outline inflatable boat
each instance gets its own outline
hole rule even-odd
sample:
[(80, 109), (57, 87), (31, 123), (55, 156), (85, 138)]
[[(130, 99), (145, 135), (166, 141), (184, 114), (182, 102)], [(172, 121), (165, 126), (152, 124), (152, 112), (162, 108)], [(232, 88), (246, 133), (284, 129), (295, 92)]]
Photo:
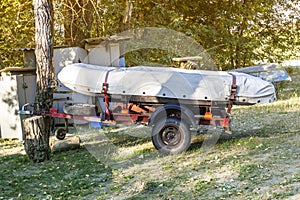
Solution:
[(81, 63), (77, 63), (66, 66), (58, 73), (58, 78), (61, 83), (72, 90), (83, 94), (95, 96), (103, 94), (103, 86), (107, 87), (107, 93), (113, 96), (125, 96), (140, 97), (149, 101), (159, 101), (159, 99), (175, 99), (179, 101), (228, 101), (232, 91), (232, 84), (236, 85), (234, 104), (240, 104), (245, 105), (261, 103), (272, 103), (276, 98), (275, 89), (272, 83), (265, 81), (258, 77), (238, 72), (211, 71), (203, 70), (190, 70), (168, 67), (153, 67), (143, 66), (115, 68), (116, 67), (99, 66)]

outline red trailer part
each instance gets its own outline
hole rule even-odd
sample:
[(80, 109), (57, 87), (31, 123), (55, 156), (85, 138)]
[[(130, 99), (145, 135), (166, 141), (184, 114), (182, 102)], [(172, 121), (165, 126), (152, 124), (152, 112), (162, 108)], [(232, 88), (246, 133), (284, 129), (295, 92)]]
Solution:
[[(24, 105), (20, 113), (34, 115), (41, 115), (48, 116), (55, 118), (65, 119), (65, 127), (56, 129), (55, 134), (58, 139), (64, 139), (69, 130), (69, 124), (68, 120), (84, 120), (90, 122), (105, 124), (124, 124), (128, 125), (142, 123), (152, 127), (152, 141), (154, 146), (161, 152), (166, 154), (173, 153), (179, 153), (187, 150), (191, 142), (191, 133), (196, 133), (203, 132), (203, 127), (212, 126), (222, 128), (230, 132), (230, 117), (231, 109), (235, 99), (236, 89), (236, 77), (232, 74), (232, 85), (230, 98), (226, 101), (194, 100), (179, 100), (175, 99), (149, 96), (119, 95), (113, 95), (109, 94), (109, 85), (107, 82), (103, 83), (103, 89), (99, 96), (103, 97), (105, 105), (103, 116), (98, 116), (76, 115), (65, 113), (59, 113), (56, 109), (52, 109), (48, 112), (38, 113), (27, 112), (26, 107), (29, 105)], [(112, 108), (109, 107), (111, 102), (119, 102)]]
[[(113, 95), (109, 94), (108, 83), (103, 84), (103, 89), (101, 94), (99, 95), (104, 97), (105, 105), (106, 105), (104, 115), (109, 114), (109, 117), (105, 116), (105, 119), (109, 119), (114, 120), (118, 124), (124, 124), (128, 125), (138, 123), (145, 123), (149, 126), (152, 126), (152, 141), (154, 145), (160, 152), (168, 154), (171, 153), (179, 153), (187, 150), (191, 142), (191, 133), (202, 132), (201, 127), (206, 126), (211, 126), (223, 128), (228, 132), (230, 132), (230, 116), (235, 97), (237, 87), (235, 75), (232, 74), (232, 84), (230, 97), (227, 101), (217, 102), (198, 100), (200, 101), (182, 100), (179, 101), (176, 99), (141, 96)], [(118, 108), (109, 109), (110, 102), (123, 102)]]

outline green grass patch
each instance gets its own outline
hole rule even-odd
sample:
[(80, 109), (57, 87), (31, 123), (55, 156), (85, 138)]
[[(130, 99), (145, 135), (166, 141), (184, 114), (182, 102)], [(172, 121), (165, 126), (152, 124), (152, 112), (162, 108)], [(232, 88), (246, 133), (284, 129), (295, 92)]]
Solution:
[(0, 197), (11, 198), (21, 197), (30, 199), (59, 198), (70, 199), (84, 196), (93, 192), (93, 188), (104, 184), (111, 179), (111, 171), (93, 157), (85, 150), (81, 149), (82, 150), (73, 151), (70, 155), (70, 152), (66, 152), (53, 156), (51, 160), (43, 163), (33, 163), (29, 161), (26, 155), (13, 155), (0, 157), (1, 167), (3, 169), (0, 174), (0, 185), (2, 185), (0, 193)]
[(256, 164), (249, 164), (241, 166), (239, 174), (239, 180), (244, 181), (254, 181), (258, 176), (260, 172), (260, 169), (258, 165)]

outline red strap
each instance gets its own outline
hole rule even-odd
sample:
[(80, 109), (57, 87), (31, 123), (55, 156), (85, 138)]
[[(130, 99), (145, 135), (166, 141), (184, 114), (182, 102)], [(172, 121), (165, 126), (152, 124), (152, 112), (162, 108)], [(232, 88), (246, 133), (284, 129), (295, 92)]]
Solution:
[(228, 106), (227, 113), (231, 114), (229, 113), (231, 113), (231, 109), (233, 105), (233, 101), (234, 102), (237, 89), (236, 80), (236, 76), (233, 74), (228, 73), (231, 75), (232, 75), (232, 81), (231, 92), (229, 100), (229, 104)]
[(230, 121), (230, 118), (231, 110), (233, 106), (233, 102), (234, 102), (237, 89), (236, 80), (236, 76), (233, 74), (229, 73), (232, 77), (232, 82), (231, 91), (230, 95), (229, 102), (227, 109), (226, 116), (224, 121), (224, 125), (222, 126), (227, 127)]
[(108, 70), (106, 74), (105, 80), (103, 84), (103, 90), (105, 105), (105, 120), (110, 120), (111, 118), (111, 112), (109, 108), (109, 104), (108, 91), (109, 84), (107, 83), (108, 79), (108, 74), (109, 76), (110, 71), (113, 71), (113, 69), (109, 70)]

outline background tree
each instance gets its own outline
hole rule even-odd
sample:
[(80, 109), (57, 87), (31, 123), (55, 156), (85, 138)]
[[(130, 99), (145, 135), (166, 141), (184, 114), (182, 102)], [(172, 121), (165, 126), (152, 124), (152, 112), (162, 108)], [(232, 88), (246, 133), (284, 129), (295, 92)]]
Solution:
[(80, 46), (80, 43), (83, 39), (90, 38), (92, 34), (91, 34), (93, 22), (94, 20), (94, 2), (91, 0), (63, 0), (62, 3), (61, 11), (65, 19), (63, 22), (64, 28), (64, 36), (65, 44), (69, 46)]
[(7, 0), (1, 1), (0, 8), (0, 33), (0, 69), (6, 67), (19, 66), (23, 66), (23, 58), (22, 52), (15, 50), (18, 48), (33, 47), (34, 43), (34, 25), (32, 5), (32, 0)]
[[(194, 38), (207, 49), (209, 54), (213, 57), (217, 65), (225, 69), (244, 67), (253, 64), (258, 61), (265, 60), (269, 62), (279, 62), (284, 59), (288, 59), (290, 55), (284, 57), (286, 51), (297, 44), (292, 42), (291, 38), (284, 37), (288, 35), (295, 35), (296, 30), (287, 29), (286, 27), (293, 26), (296, 18), (300, 19), (296, 12), (299, 8), (296, 1), (284, 1), (278, 0), (274, 1), (269, 0), (265, 1), (260, 0), (254, 1), (247, 0), (237, 1), (224, 1), (226, 0), (215, 1), (203, 0), (205, 1), (185, 2), (179, 1), (175, 2), (174, 7), (178, 12), (180, 17), (175, 17), (169, 27), (181, 31)], [(278, 11), (279, 7), (284, 11), (289, 10), (292, 12), (283, 14)], [(275, 50), (281, 50), (282, 54), (277, 54)], [(281, 39), (271, 43), (272, 40), (276, 40), (279, 36)], [(273, 51), (267, 47), (272, 46)]]
[[(297, 53), (299, 48), (299, 4), (297, 0), (230, 0), (220, 0), (216, 1), (204, 0), (200, 1), (174, 0), (125, 0), (121, 1), (111, 0), (54, 0), (55, 26), (55, 45), (77, 46), (82, 39), (90, 37), (105, 37), (116, 34), (128, 28), (129, 24), (131, 29), (147, 27), (166, 27), (184, 33), (199, 42), (211, 56), (222, 70), (247, 66), (261, 61), (274, 62), (281, 62), (282, 60), (299, 57)], [(17, 0), (8, 0), (1, 5), (0, 16), (8, 28), (1, 24), (0, 25), (6, 36), (1, 37), (0, 45), (12, 49), (27, 46), (32, 47), (32, 26), (24, 26), (26, 21), (31, 23), (30, 14), (26, 15), (26, 20), (19, 22), (22, 28), (16, 29), (16, 23), (10, 20), (23, 10), (28, 10), (24, 13), (30, 13), (30, 9), (23, 9), (23, 6), (27, 5), (30, 0), (21, 0), (23, 5), (19, 5)], [(126, 57), (127, 63), (138, 64), (144, 60), (161, 62), (165, 64), (171, 64), (170, 59), (173, 55), (157, 50), (145, 50), (129, 53)], [(8, 62), (15, 58), (15, 51), (12, 55), (1, 49), (4, 54), (0, 54), (3, 61), (3, 66), (9, 66)], [(21, 37), (18, 35), (22, 35), (23, 39), (7, 44), (3, 41), (7, 38)], [(11, 8), (11, 5), (18, 5)]]

